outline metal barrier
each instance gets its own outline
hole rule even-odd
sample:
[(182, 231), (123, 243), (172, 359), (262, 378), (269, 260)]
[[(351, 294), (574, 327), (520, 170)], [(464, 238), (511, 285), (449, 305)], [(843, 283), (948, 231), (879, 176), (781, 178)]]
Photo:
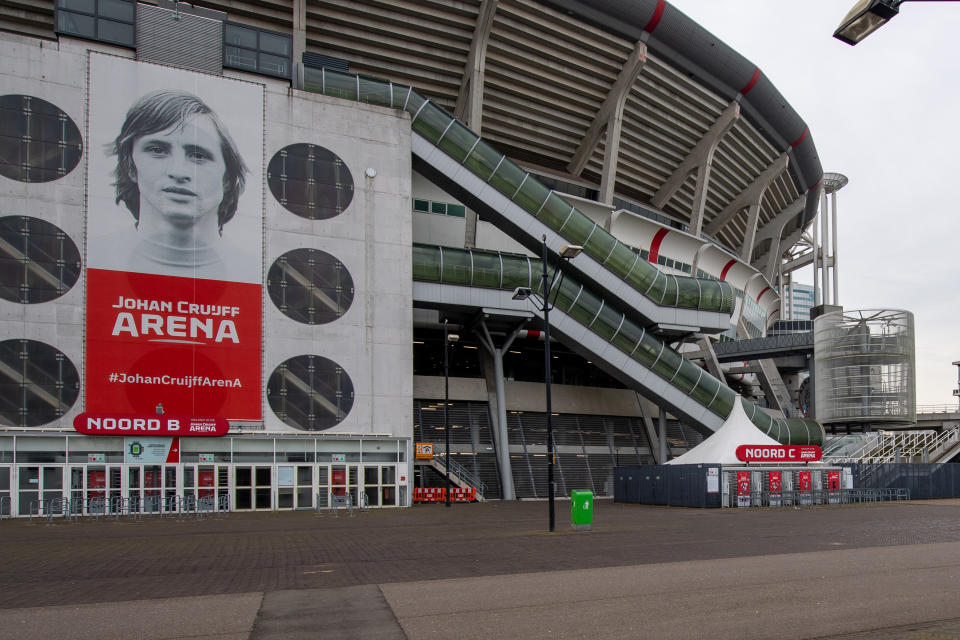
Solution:
[[(339, 508), (345, 507), (348, 511), (350, 517), (354, 516), (353, 510), (354, 506), (353, 496), (349, 492), (342, 495), (330, 495), (329, 506), (325, 507), (321, 507), (321, 494), (316, 494), (316, 515), (324, 515), (323, 511), (330, 512), (335, 517), (339, 517)], [(365, 500), (365, 494), (361, 499), (361, 505)], [(361, 510), (365, 510), (365, 507), (361, 506)]]
[[(762, 491), (751, 491), (750, 496), (750, 507), (756, 507), (812, 507), (822, 505), (834, 505), (872, 502), (911, 501), (911, 495), (910, 490), (906, 488), (860, 488), (830, 491), (825, 489), (803, 491), (795, 490), (782, 490), (778, 492)], [(732, 507), (738, 507), (738, 496), (731, 492), (727, 506)]]
[[(0, 520), (2, 520), (5, 513), (7, 517), (12, 517), (12, 500), (10, 496), (0, 496)], [(3, 508), (6, 503), (6, 509)]]
[[(123, 517), (142, 520), (144, 515), (158, 514), (162, 518), (168, 514), (176, 514), (180, 520), (186, 515), (193, 513), (198, 520), (211, 514), (220, 517), (230, 511), (230, 495), (224, 494), (219, 496), (211, 495), (200, 498), (192, 495), (171, 495), (167, 496), (155, 495), (125, 497), (118, 495), (89, 498), (85, 500), (81, 497), (72, 498), (62, 497), (30, 500), (27, 514), (32, 524), (34, 516), (45, 517), (51, 525), (57, 515), (67, 520), (77, 523), (82, 515), (98, 520), (102, 516), (112, 515), (115, 521)], [(5, 506), (7, 517), (12, 517), (12, 498), (4, 495), (0, 500), (0, 518), (4, 513)], [(341, 500), (337, 506), (346, 506), (352, 516), (354, 506), (352, 496), (339, 496)], [(368, 509), (364, 495), (360, 507), (362, 511)]]

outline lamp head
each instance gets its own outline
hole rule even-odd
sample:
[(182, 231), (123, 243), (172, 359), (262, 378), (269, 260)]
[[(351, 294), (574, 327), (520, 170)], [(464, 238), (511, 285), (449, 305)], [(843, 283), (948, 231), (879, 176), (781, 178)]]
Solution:
[(903, 0), (859, 0), (846, 15), (833, 35), (837, 39), (851, 45), (855, 45), (881, 27), (899, 13), (899, 6)]
[(518, 287), (514, 289), (512, 299), (518, 301), (527, 300), (532, 294), (532, 289), (529, 287)]
[(559, 253), (562, 258), (567, 259), (571, 259), (575, 257), (580, 254), (583, 250), (583, 246), (577, 245), (563, 245), (561, 248)]

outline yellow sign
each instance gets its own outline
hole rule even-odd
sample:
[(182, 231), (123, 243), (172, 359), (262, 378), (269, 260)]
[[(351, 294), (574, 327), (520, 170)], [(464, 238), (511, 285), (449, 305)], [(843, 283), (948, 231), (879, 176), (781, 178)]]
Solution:
[(433, 443), (419, 443), (415, 443), (415, 455), (416, 459), (432, 459), (434, 455), (433, 450)]

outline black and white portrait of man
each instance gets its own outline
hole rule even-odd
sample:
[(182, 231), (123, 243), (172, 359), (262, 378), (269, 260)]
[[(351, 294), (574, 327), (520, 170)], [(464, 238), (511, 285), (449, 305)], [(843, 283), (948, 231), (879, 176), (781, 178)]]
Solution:
[[(252, 99), (229, 101), (230, 93), (249, 89), (242, 83), (177, 71), (181, 75), (162, 79), (169, 88), (148, 89), (160, 83), (142, 77), (146, 74), (170, 75), (171, 69), (140, 64), (129, 92), (135, 95), (120, 118), (114, 96), (110, 104), (99, 104), (93, 98), (97, 86), (91, 81), (91, 123), (96, 122), (97, 138), (91, 134), (91, 160), (87, 266), (125, 271), (244, 282), (262, 281), (261, 240), (261, 182), (262, 164), (262, 97), (254, 90)], [(219, 83), (229, 83), (217, 91), (214, 85), (203, 93), (219, 98), (234, 119), (232, 123), (195, 90)], [(230, 131), (241, 131), (253, 153), (245, 153)], [(101, 119), (93, 109), (104, 107), (115, 116)], [(105, 59), (106, 66), (138, 64), (123, 60)], [(107, 177), (107, 184), (92, 182)]]

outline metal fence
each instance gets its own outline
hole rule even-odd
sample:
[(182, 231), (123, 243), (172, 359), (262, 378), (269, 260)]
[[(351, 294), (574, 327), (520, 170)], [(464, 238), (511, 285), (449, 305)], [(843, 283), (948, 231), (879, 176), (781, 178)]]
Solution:
[(198, 519), (212, 515), (221, 516), (230, 511), (229, 496), (225, 495), (198, 498), (194, 496), (172, 495), (170, 496), (146, 496), (141, 500), (118, 496), (107, 498), (70, 499), (62, 497), (31, 500), (28, 506), (29, 521), (33, 522), (35, 517), (46, 519), (48, 523), (52, 523), (57, 519), (70, 522), (77, 522), (82, 518), (141, 519), (145, 516), (183, 518), (192, 516)]
[[(786, 481), (786, 471), (796, 474), (798, 469), (755, 468), (756, 472), (783, 471), (785, 483), (782, 489), (772, 490), (766, 482), (756, 483), (744, 502), (750, 506), (808, 506), (960, 497), (960, 464), (925, 464), (889, 463), (865, 465), (842, 465), (842, 469), (850, 469), (851, 484), (844, 484), (845, 488), (828, 488), (824, 478), (814, 478), (809, 489), (800, 490), (796, 480)], [(658, 505), (709, 508), (739, 505), (737, 491), (729, 479), (724, 478), (725, 473), (734, 473), (718, 465), (639, 465), (615, 468), (614, 499), (618, 502)], [(815, 475), (825, 475), (825, 470), (815, 467), (804, 467)], [(711, 473), (715, 479), (712, 483), (707, 479)]]

